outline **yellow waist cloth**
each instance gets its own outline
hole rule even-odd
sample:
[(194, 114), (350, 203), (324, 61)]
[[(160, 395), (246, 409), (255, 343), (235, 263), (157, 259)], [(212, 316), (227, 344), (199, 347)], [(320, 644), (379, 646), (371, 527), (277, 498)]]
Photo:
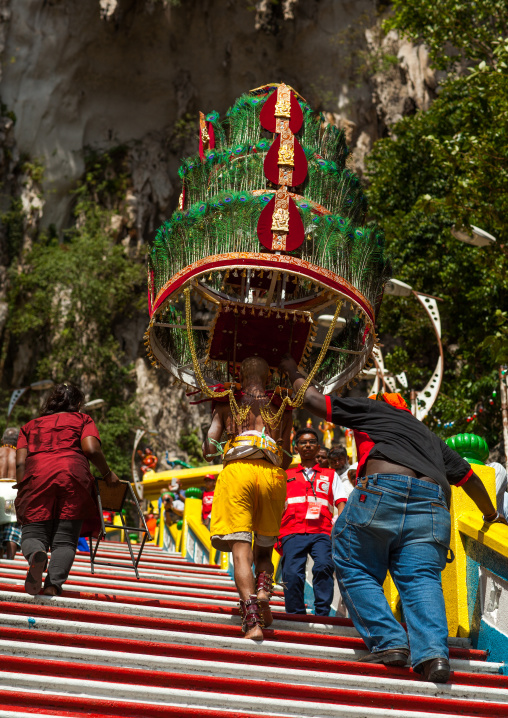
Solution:
[(223, 459), (224, 463), (236, 460), (251, 459), (266, 459), (276, 466), (281, 466), (283, 458), (283, 450), (271, 437), (254, 434), (241, 434), (228, 441), (224, 449), (224, 454)]
[(214, 497), (210, 530), (211, 535), (225, 535), (238, 532), (253, 532), (267, 536), (278, 536), (286, 497), (286, 474), (284, 470), (271, 464), (266, 460), (245, 459), (229, 462), (218, 476)]

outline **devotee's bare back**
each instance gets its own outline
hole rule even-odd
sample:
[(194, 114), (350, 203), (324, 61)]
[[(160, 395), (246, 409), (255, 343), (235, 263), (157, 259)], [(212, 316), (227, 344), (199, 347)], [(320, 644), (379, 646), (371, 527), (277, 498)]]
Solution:
[[(229, 405), (223, 405), (216, 408), (214, 414), (217, 413), (222, 421), (223, 428), (229, 436), (235, 436), (250, 430), (255, 430), (259, 432), (265, 430), (265, 434), (277, 441), (284, 438), (287, 431), (287, 427), (292, 423), (291, 412), (285, 412), (282, 420), (277, 427), (271, 428), (265, 421), (261, 415), (259, 406), (268, 407), (270, 398), (252, 401), (242, 397), (242, 400), (238, 402), (241, 407), (247, 404), (250, 404), (250, 410), (246, 418), (240, 426), (234, 422)], [(271, 414), (276, 414), (278, 407), (271, 404), (268, 409)]]
[(16, 475), (16, 449), (4, 446), (0, 448), (0, 478), (10, 478), (15, 481)]

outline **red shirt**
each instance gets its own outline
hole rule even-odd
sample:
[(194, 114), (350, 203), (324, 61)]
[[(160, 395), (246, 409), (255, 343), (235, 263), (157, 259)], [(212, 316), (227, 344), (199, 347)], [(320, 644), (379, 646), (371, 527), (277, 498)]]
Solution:
[(211, 514), (214, 491), (203, 491), (202, 502), (202, 518), (203, 522), (207, 520)]
[(18, 520), (23, 524), (59, 518), (65, 520), (86, 519), (81, 535), (89, 535), (91, 531), (95, 532), (99, 518), (96, 504), (92, 495), (95, 491), (94, 482), (87, 459), (81, 448), (81, 440), (88, 436), (94, 436), (100, 441), (99, 433), (93, 420), (89, 415), (76, 412), (63, 412), (36, 418), (21, 428), (17, 445), (18, 449), (28, 449), (24, 475), (18, 485), (18, 494), (15, 504)]
[[(301, 463), (298, 467), (287, 470), (287, 493), (285, 510), (283, 516), (279, 535), (281, 538), (291, 534), (299, 533), (316, 534), (324, 533), (330, 535), (332, 526), (333, 507), (342, 501), (348, 501), (339, 478), (337, 478), (334, 469), (323, 469), (317, 463), (313, 468), (312, 482), (306, 479)], [(319, 514), (316, 518), (308, 518), (310, 503), (317, 501), (320, 507)]]

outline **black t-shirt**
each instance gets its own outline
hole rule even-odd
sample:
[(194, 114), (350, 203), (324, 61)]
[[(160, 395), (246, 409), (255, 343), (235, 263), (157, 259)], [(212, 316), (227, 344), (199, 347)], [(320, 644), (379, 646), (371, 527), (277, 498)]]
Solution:
[(442, 487), (449, 505), (451, 495), (450, 484), (454, 485), (465, 481), (473, 472), (469, 464), (421, 422), (408, 411), (396, 408), (383, 401), (360, 398), (327, 397), (328, 420), (368, 435), (374, 445), (369, 456), (381, 457), (411, 469), (418, 474), (430, 477)]

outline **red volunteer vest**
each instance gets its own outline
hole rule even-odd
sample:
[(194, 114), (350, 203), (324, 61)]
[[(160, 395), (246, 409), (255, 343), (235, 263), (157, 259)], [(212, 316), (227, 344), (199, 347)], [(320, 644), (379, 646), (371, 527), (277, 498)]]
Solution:
[(317, 463), (313, 468), (315, 472), (313, 482), (316, 498), (320, 506), (320, 513), (318, 518), (308, 519), (306, 517), (309, 506), (309, 501), (316, 501), (310, 482), (306, 480), (302, 465), (287, 470), (287, 491), (286, 502), (279, 535), (281, 538), (288, 535), (298, 533), (318, 534), (323, 533), (331, 535), (334, 500), (333, 495), (333, 489), (334, 469), (322, 469)]
[(204, 521), (209, 518), (210, 514), (211, 514), (214, 491), (203, 491), (202, 502), (202, 520)]

